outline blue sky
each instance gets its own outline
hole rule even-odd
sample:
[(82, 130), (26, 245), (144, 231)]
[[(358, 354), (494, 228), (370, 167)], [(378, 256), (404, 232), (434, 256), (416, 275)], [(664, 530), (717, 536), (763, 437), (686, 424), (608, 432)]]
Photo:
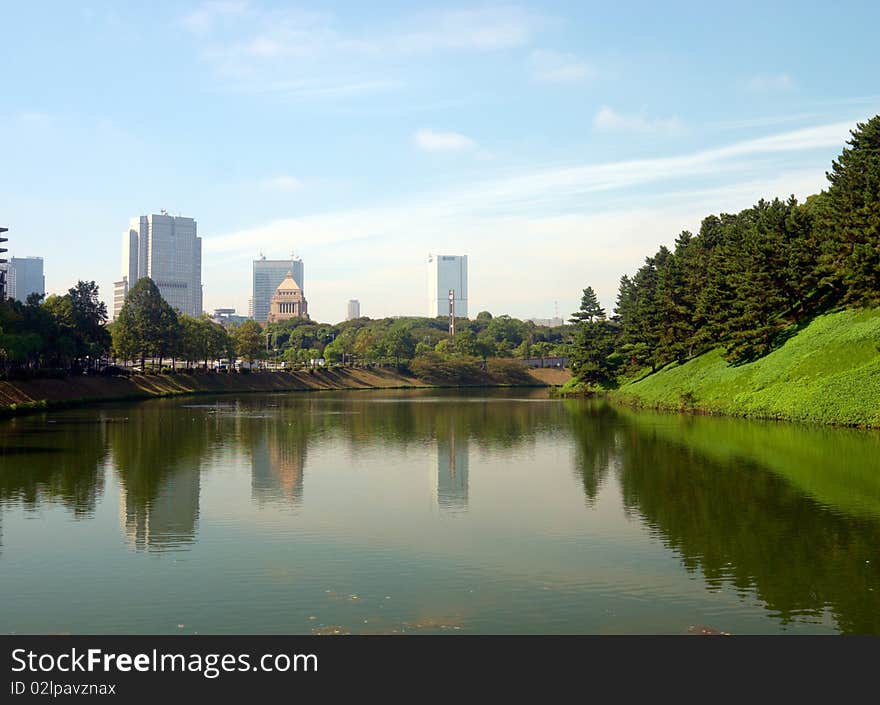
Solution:
[(578, 306), (581, 288), (591, 284), (610, 309), (619, 277), (709, 213), (740, 210), (762, 197), (806, 196), (824, 188), (826, 170), (856, 122), (880, 113), (880, 63), (876, 50), (880, 6), (875, 3), (611, 3), (278, 3), (253, 0), (219, 0), (212, 2), (0, 2), (0, 224), (10, 228), (11, 254), (44, 256), (48, 291), (60, 293), (80, 278), (97, 280), (107, 301), (120, 272), (120, 238), (131, 216), (166, 210), (196, 218), (203, 241), (204, 307), (234, 306), (246, 312), (250, 289), (250, 262), (260, 252), (277, 258), (295, 251), (305, 262), (306, 296), (314, 319), (341, 321), (348, 298), (360, 298), (363, 315), (425, 314), (427, 253), (469, 254), (470, 308), (525, 317), (567, 314)]

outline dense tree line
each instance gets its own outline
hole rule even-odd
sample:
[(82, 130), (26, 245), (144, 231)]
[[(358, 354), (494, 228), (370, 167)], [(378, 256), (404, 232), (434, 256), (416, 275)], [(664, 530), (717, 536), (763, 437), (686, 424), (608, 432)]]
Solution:
[(12, 300), (0, 304), (0, 362), (5, 370), (14, 368), (83, 371), (96, 368), (101, 361), (131, 362), (142, 371), (171, 369), (209, 369), (222, 360), (241, 359), (249, 363), (271, 360), (294, 366), (311, 364), (322, 357), (328, 364), (407, 364), (416, 357), (485, 361), (492, 358), (566, 355), (570, 344), (570, 327), (545, 328), (504, 315), (494, 317), (487, 311), (480, 312), (474, 320), (458, 319), (454, 340), (449, 336), (447, 318), (362, 318), (334, 325), (319, 323), (306, 319), (295, 319), (263, 326), (251, 320), (228, 330), (206, 316), (194, 317), (178, 313), (162, 297), (155, 283), (145, 276), (133, 285), (116, 320), (108, 325), (106, 307), (99, 299), (95, 282), (80, 282), (64, 296), (32, 297), (24, 304)]
[(574, 369), (583, 380), (609, 384), (622, 369), (631, 373), (648, 367), (653, 371), (671, 362), (682, 362), (720, 344), (727, 360), (733, 364), (750, 361), (769, 353), (794, 328), (814, 316), (836, 308), (880, 305), (880, 115), (867, 122), (858, 124), (849, 141), (827, 175), (830, 187), (800, 204), (796, 199), (763, 201), (736, 214), (710, 215), (702, 221), (698, 234), (685, 231), (678, 236), (672, 249), (663, 246), (633, 274), (621, 277), (614, 315), (608, 320), (589, 288), (576, 318)]
[(155, 284), (147, 277), (132, 286), (118, 318), (110, 327), (113, 335), (113, 355), (119, 359), (137, 361), (143, 370), (149, 359), (153, 368), (170, 359), (174, 368), (179, 364), (208, 368), (218, 360), (240, 358), (250, 363), (270, 360), (290, 366), (307, 365), (320, 358), (331, 364), (404, 364), (416, 357), (425, 355), (485, 360), (492, 358), (561, 355), (569, 348), (569, 327), (545, 328), (507, 316), (495, 316), (483, 311), (473, 320), (459, 319), (454, 340), (449, 336), (447, 319), (410, 317), (377, 319), (361, 318), (334, 325), (299, 318), (263, 326), (251, 320), (227, 330), (206, 317), (195, 318), (177, 313), (163, 300)]
[[(174, 368), (181, 362), (187, 369), (196, 366), (208, 367), (212, 362), (241, 355), (252, 360), (255, 355), (249, 345), (250, 341), (246, 335), (231, 336), (225, 328), (206, 317), (194, 317), (178, 313), (162, 297), (155, 283), (147, 276), (137, 281), (128, 293), (118, 317), (110, 326), (113, 344), (112, 351), (115, 358), (126, 361), (137, 360), (142, 371), (146, 371), (146, 360), (150, 359), (155, 370), (157, 359), (160, 366), (163, 360), (170, 359)], [(242, 326), (244, 335), (249, 330)]]
[(447, 318), (406, 317), (377, 319), (361, 318), (333, 325), (318, 323), (305, 319), (296, 319), (267, 325), (270, 354), (290, 363), (303, 363), (315, 358), (324, 358), (329, 363), (370, 363), (401, 364), (418, 356), (436, 355), (484, 360), (501, 357), (518, 358), (567, 354), (570, 343), (570, 327), (562, 326), (553, 328), (543, 327), (505, 315), (495, 316), (483, 310), (473, 319), (457, 319), (454, 339), (449, 335)]
[(98, 288), (95, 282), (80, 281), (64, 295), (52, 295), (46, 298), (37, 294), (30, 295), (24, 303), (16, 300), (0, 301), (0, 370), (6, 373), (12, 370), (53, 369), (59, 371), (93, 369), (107, 353), (110, 346), (110, 335), (106, 328), (107, 316), (106, 305), (98, 298)]

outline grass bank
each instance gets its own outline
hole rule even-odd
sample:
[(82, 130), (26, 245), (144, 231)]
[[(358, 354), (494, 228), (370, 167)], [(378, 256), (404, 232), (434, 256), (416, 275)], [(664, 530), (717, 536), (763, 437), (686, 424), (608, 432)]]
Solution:
[(781, 419), (839, 425), (880, 427), (880, 309), (835, 312), (818, 317), (767, 356), (754, 362), (733, 366), (724, 361), (718, 348), (681, 365), (672, 364), (655, 373), (636, 381), (628, 383), (608, 394), (611, 399), (641, 407), (769, 419)]
[[(436, 386), (394, 369), (374, 368), (317, 368), (319, 369), (290, 372), (258, 372), (250, 374), (206, 374), (140, 375), (129, 377), (79, 377), (0, 382), (0, 415), (11, 415), (61, 407), (82, 405), (101, 402), (144, 399), (177, 395), (361, 389), (419, 388)], [(546, 386), (564, 383), (567, 371), (555, 370), (533, 370), (524, 382), (532, 386)], [(487, 379), (482, 384), (476, 383), (460, 386), (491, 386), (495, 383)]]

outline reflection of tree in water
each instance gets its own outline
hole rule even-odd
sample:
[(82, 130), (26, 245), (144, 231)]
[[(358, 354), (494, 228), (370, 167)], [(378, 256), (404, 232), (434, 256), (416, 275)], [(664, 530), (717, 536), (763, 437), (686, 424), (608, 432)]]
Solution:
[(410, 443), (423, 443), (447, 436), (452, 424), (457, 439), (466, 437), (482, 449), (498, 451), (519, 449), (525, 444), (533, 444), (536, 436), (557, 432), (564, 415), (556, 404), (518, 398), (515, 393), (510, 393), (510, 398), (486, 396), (475, 399), (464, 399), (460, 396), (433, 391), (429, 393), (393, 395), (388, 393), (379, 403), (369, 395), (362, 396), (352, 395), (337, 400), (340, 413), (334, 417), (337, 432), (357, 447), (366, 441), (404, 447)]
[(219, 422), (208, 414), (184, 414), (170, 402), (156, 402), (127, 409), (128, 423), (111, 425), (109, 435), (110, 447), (122, 488), (120, 517), (126, 536), (137, 549), (166, 550), (179, 547), (194, 541), (199, 510), (200, 475), (202, 463), (210, 447), (216, 447), (221, 435)]
[(574, 400), (566, 400), (565, 405), (569, 411), (569, 422), (575, 445), (575, 471), (583, 484), (587, 505), (593, 506), (600, 490), (609, 475), (615, 454), (617, 433), (621, 423), (619, 416), (610, 406), (600, 403), (591, 403)]
[(539, 403), (510, 394), (508, 398), (482, 397), (477, 401), (432, 390), (427, 393), (372, 392), (368, 394), (318, 395), (291, 395), (272, 398), (268, 408), (266, 399), (239, 400), (239, 411), (243, 412), (236, 421), (236, 437), (252, 458), (252, 496), (259, 502), (275, 500), (297, 503), (301, 500), (308, 443), (321, 438), (335, 438), (350, 444), (352, 458), (368, 449), (404, 450), (410, 445), (436, 444), (438, 456), (437, 494), (438, 504), (445, 508), (461, 508), (467, 505), (469, 460), (471, 443), (492, 451), (520, 449), (524, 444), (534, 444), (537, 436), (560, 433), (565, 414), (555, 403)]
[(32, 510), (48, 503), (59, 503), (71, 510), (76, 518), (91, 517), (104, 487), (103, 465), (107, 451), (107, 429), (111, 424), (100, 418), (65, 418), (28, 417), (11, 421), (0, 437), (0, 505), (13, 506), (17, 504)]
[(701, 570), (710, 589), (729, 582), (742, 591), (754, 590), (783, 623), (806, 618), (817, 619), (828, 607), (843, 632), (880, 633), (880, 562), (875, 558), (880, 541), (880, 523), (876, 520), (852, 517), (827, 509), (796, 489), (785, 480), (754, 463), (714, 461), (686, 446), (661, 437), (649, 427), (641, 428), (620, 416), (617, 421), (621, 441), (615, 445), (612, 432), (601, 442), (603, 418), (600, 412), (593, 430), (585, 418), (574, 422), (581, 431), (581, 459), (587, 496), (592, 496), (610, 462), (615, 462), (626, 508), (642, 517), (667, 546), (679, 553), (688, 571)]

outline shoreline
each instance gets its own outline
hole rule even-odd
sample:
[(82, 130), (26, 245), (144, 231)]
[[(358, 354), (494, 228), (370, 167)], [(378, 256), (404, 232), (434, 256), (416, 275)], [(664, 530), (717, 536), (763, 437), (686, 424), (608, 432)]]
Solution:
[(695, 406), (681, 406), (670, 403), (646, 401), (635, 395), (622, 393), (617, 390), (609, 390), (605, 392), (594, 392), (587, 396), (582, 395), (578, 398), (601, 398), (615, 405), (630, 409), (698, 417), (733, 418), (747, 420), (790, 423), (820, 428), (844, 428), (874, 431), (880, 430), (880, 424), (849, 422), (837, 420), (818, 420), (810, 417), (757, 411), (739, 411)]
[(0, 382), (0, 419), (54, 410), (87, 406), (110, 402), (140, 401), (150, 399), (186, 396), (235, 394), (408, 389), (468, 389), (513, 387), (534, 388), (549, 388), (562, 384), (568, 376), (568, 370), (536, 369), (529, 372), (535, 384), (514, 385), (493, 383), (448, 385), (430, 384), (394, 369), (378, 368), (315, 368), (314, 370), (257, 372), (247, 374), (187, 373), (134, 375), (130, 377), (86, 377)]

